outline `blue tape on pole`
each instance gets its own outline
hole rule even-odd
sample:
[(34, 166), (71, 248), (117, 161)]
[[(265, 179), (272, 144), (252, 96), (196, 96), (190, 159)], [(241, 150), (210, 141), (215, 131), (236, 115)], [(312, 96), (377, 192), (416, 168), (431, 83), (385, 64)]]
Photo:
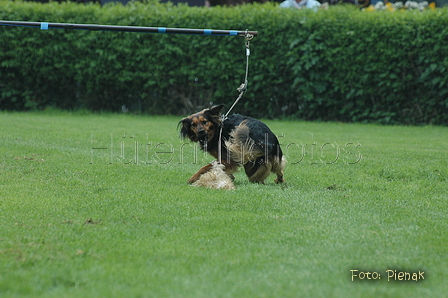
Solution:
[(43, 30), (48, 30), (49, 28), (49, 23), (43, 23), (45, 22), (41, 23), (40, 29)]
[(212, 30), (210, 29), (204, 29), (204, 35), (212, 35)]
[(166, 33), (166, 28), (164, 27), (159, 27), (158, 29), (158, 33)]
[(230, 31), (229, 35), (233, 36), (237, 36), (238, 35), (238, 31), (234, 30), (230, 30)]

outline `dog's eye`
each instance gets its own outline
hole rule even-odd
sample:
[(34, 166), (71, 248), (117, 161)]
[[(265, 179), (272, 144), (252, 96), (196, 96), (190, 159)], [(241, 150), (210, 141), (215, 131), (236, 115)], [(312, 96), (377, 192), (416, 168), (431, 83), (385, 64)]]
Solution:
[(196, 123), (192, 123), (191, 125), (192, 127), (196, 127), (198, 125)]
[(203, 125), (204, 125), (208, 122), (206, 121), (205, 120), (201, 122), (202, 124)]

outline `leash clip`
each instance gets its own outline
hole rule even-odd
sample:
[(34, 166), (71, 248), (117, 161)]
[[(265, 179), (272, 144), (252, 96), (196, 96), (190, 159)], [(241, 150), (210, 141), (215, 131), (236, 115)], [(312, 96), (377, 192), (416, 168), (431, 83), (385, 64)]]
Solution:
[(237, 89), (237, 91), (241, 93), (241, 92), (245, 92), (247, 90), (247, 86), (248, 82), (247, 79), (245, 82), (240, 85)]

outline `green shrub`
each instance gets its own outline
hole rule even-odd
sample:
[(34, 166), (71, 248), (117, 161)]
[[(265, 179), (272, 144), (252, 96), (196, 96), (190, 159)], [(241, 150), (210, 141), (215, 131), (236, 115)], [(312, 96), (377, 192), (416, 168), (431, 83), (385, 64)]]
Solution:
[[(40, 4), (0, 0), (0, 20), (11, 20), (169, 27), (255, 30), (260, 32), (251, 43), (248, 92), (234, 111), (258, 117), (288, 117), (312, 120), (352, 121), (413, 124), (426, 123), (448, 125), (448, 45), (445, 41), (448, 36), (448, 10), (396, 12), (363, 12), (352, 6), (338, 6), (319, 11), (283, 9), (274, 4), (211, 8), (164, 5), (157, 2), (99, 6), (68, 3)], [(51, 106), (66, 109), (88, 108), (94, 110), (118, 111), (124, 105), (132, 111), (160, 114), (186, 114), (214, 103), (224, 103), (230, 106), (238, 95), (235, 89), (244, 81), (245, 67), (244, 37), (229, 37), (65, 30), (40, 30), (35, 28), (0, 26), (0, 108), (21, 110)]]
[[(296, 76), (295, 84), (304, 96), (300, 99), (305, 115), (322, 119), (339, 119), (343, 114), (345, 119), (355, 121), (368, 121), (412, 123), (431, 122), (446, 124), (447, 99), (448, 87), (446, 83), (448, 78), (446, 54), (448, 47), (441, 42), (448, 32), (446, 10), (418, 12), (351, 12), (348, 17), (342, 17), (342, 11), (325, 14), (318, 14), (303, 25), (308, 32), (294, 41), (290, 64)], [(319, 116), (314, 115), (320, 112)]]

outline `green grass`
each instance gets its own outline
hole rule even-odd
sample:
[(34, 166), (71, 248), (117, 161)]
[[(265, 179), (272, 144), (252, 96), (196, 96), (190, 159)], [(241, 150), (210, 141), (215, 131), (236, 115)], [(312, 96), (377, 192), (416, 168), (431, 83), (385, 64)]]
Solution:
[[(186, 181), (197, 169), (212, 159), (199, 154), (196, 165), (192, 154), (194, 146), (182, 145), (175, 127), (180, 118), (107, 114), (101, 115), (58, 112), (34, 113), (0, 113), (0, 119), (0, 292), (1, 297), (324, 297), (446, 297), (448, 272), (448, 207), (448, 127), (416, 127), (277, 121), (265, 121), (280, 138), (290, 162), (285, 170), (286, 186), (274, 185), (272, 175), (266, 185), (249, 184), (243, 172), (236, 174), (236, 191), (212, 190), (187, 186)], [(425, 280), (401, 282), (387, 281), (387, 269), (425, 272)], [(351, 281), (351, 269), (379, 272), (381, 279), (376, 281)], [(180, 164), (180, 148), (185, 152)]]

